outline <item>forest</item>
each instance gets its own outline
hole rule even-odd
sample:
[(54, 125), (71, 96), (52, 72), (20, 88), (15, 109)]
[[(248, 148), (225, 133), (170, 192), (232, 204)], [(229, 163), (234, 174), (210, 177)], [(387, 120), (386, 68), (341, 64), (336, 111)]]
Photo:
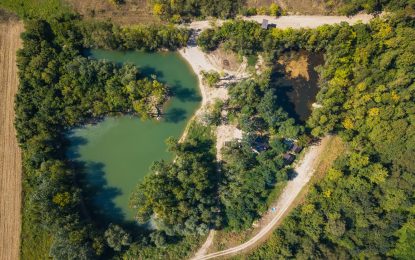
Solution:
[[(283, 143), (283, 138), (295, 138), (304, 130), (294, 122), (282, 108), (278, 106), (277, 97), (270, 87), (269, 81), (270, 73), (266, 73), (257, 79), (250, 79), (231, 86), (230, 91), (231, 101), (227, 105), (232, 112), (232, 116), (239, 126), (246, 133), (242, 141), (229, 143), (223, 151), (224, 162), (216, 162), (214, 142), (209, 130), (197, 125), (192, 127), (192, 134), (197, 133), (198, 138), (190, 136), (186, 142), (182, 144), (172, 140), (168, 140), (169, 148), (176, 155), (176, 159), (169, 163), (163, 161), (155, 163), (152, 169), (152, 174), (146, 177), (143, 183), (139, 184), (132, 197), (131, 206), (137, 210), (137, 219), (144, 223), (152, 217), (159, 229), (170, 235), (206, 234), (209, 229), (245, 230), (251, 226), (254, 220), (258, 219), (267, 208), (266, 202), (275, 185), (288, 180), (288, 170), (282, 156), (288, 149), (287, 145)], [(263, 143), (270, 148), (258, 153), (253, 150), (258, 138), (269, 138)], [(259, 130), (262, 136), (257, 136)]]
[[(24, 48), (17, 54), (21, 85), (16, 100), (16, 126), (19, 142), (23, 149), (25, 179), (23, 251), (36, 244), (51, 243), (49, 256), (59, 259), (87, 259), (112, 256), (126, 256), (136, 258), (162, 256), (185, 256), (211, 228), (238, 230), (247, 229), (266, 209), (266, 201), (275, 184), (286, 181), (288, 174), (281, 156), (288, 149), (282, 142), (282, 136), (296, 137), (301, 130), (277, 104), (277, 100), (268, 83), (270, 74), (232, 86), (231, 94), (235, 101), (225, 105), (232, 107), (232, 115), (247, 133), (254, 132), (251, 127), (261, 127), (263, 134), (270, 137), (268, 150), (259, 154), (252, 150), (256, 137), (248, 134), (241, 144), (230, 144), (225, 155), (229, 158), (224, 166), (216, 162), (214, 143), (210, 128), (195, 124), (190, 128), (188, 139), (183, 143), (168, 139), (169, 150), (177, 157), (173, 162), (155, 162), (150, 175), (138, 187), (131, 200), (132, 207), (137, 208), (137, 219), (144, 224), (152, 218), (158, 227), (157, 231), (137, 229), (133, 232), (121, 223), (116, 223), (103, 227), (89, 218), (82, 185), (77, 181), (83, 169), (68, 160), (65, 153), (69, 144), (66, 134), (69, 129), (90, 122), (95, 122), (108, 115), (135, 114), (144, 120), (159, 115), (154, 111), (159, 111), (168, 97), (168, 88), (154, 78), (143, 77), (135, 66), (127, 65), (119, 66), (109, 62), (93, 60), (83, 56), (84, 51), (90, 47), (114, 49), (115, 48), (142, 50), (174, 49), (184, 44), (189, 34), (186, 30), (168, 26), (121, 28), (106, 22), (92, 23), (81, 21), (75, 16), (68, 14), (46, 20), (31, 20), (26, 22), (26, 31), (22, 36)], [(238, 156), (243, 156), (249, 163), (242, 166)], [(224, 169), (225, 175), (218, 176), (218, 168)], [(244, 92), (250, 93), (249, 99), (245, 99)], [(251, 111), (249, 115), (243, 114), (246, 109)], [(257, 102), (262, 102), (257, 111)], [(46, 238), (53, 234), (52, 241)], [(249, 125), (250, 118), (255, 125)]]
[[(88, 25), (70, 13), (63, 16), (44, 20), (33, 19), (25, 22), (25, 31), (22, 35), (23, 47), (17, 54), (20, 80), (20, 85), (16, 100), (16, 122), (17, 137), (23, 151), (24, 185), (23, 241), (22, 252), (29, 252), (28, 247), (38, 244), (50, 243), (47, 237), (54, 234), (49, 255), (57, 259), (88, 259), (115, 254), (130, 244), (142, 243), (150, 245), (154, 244), (147, 233), (129, 234), (119, 225), (110, 225), (104, 228), (93, 222), (89, 217), (83, 197), (83, 187), (77, 182), (83, 169), (72, 163), (66, 156), (68, 146), (67, 133), (69, 129), (90, 122), (95, 122), (108, 115), (135, 114), (144, 120), (158, 115), (169, 95), (169, 89), (154, 77), (143, 77), (137, 67), (128, 64), (121, 66), (109, 62), (92, 60), (83, 56), (85, 49), (91, 46), (101, 46), (103, 38), (90, 34), (89, 26), (98, 26), (94, 24)], [(142, 28), (127, 30), (110, 39), (120, 42), (137, 37), (143, 41), (132, 46), (123, 44), (119, 48), (143, 50), (148, 49), (156, 50), (163, 48), (173, 49), (184, 43), (182, 37), (187, 38), (187, 31), (160, 26), (156, 33), (170, 32), (168, 42), (159, 40), (153, 35), (149, 36), (154, 42), (144, 41), (143, 31), (151, 32)], [(39, 255), (33, 257), (44, 257)]]
[[(161, 49), (175, 50), (186, 44), (190, 32), (167, 25), (139, 25), (132, 27), (121, 27), (108, 22), (86, 22), (71, 14), (56, 13), (51, 17), (49, 11), (56, 7), (51, 4), (51, 9), (41, 13), (41, 19), (26, 21), (26, 32), (22, 35), (24, 47), (18, 54), (19, 75), (21, 84), (16, 100), (16, 127), (23, 152), (24, 183), (23, 248), (44, 243), (51, 243), (50, 256), (59, 259), (91, 259), (103, 257), (145, 258), (185, 258), (210, 228), (240, 231), (248, 228), (267, 208), (266, 202), (276, 184), (285, 182), (289, 177), (290, 168), (285, 166), (282, 156), (288, 149), (283, 140), (311, 135), (318, 137), (329, 133), (340, 135), (347, 143), (350, 152), (341, 156), (320, 182), (312, 187), (306, 201), (289, 216), (265, 244), (248, 256), (253, 259), (298, 258), (386, 258), (411, 259), (415, 254), (412, 246), (415, 242), (415, 165), (413, 159), (415, 143), (414, 115), (415, 21), (410, 17), (395, 13), (367, 24), (322, 26), (316, 29), (283, 30), (274, 28), (264, 31), (257, 23), (238, 20), (226, 22), (221, 27), (205, 30), (198, 39), (198, 45), (208, 52), (221, 46), (241, 55), (262, 55), (266, 62), (274, 62), (282, 52), (302, 49), (312, 52), (325, 52), (325, 63), (320, 69), (320, 92), (316, 100), (322, 107), (314, 110), (306, 126), (299, 126), (278, 103), (270, 70), (256, 78), (245, 80), (229, 87), (230, 101), (224, 104), (230, 112), (229, 118), (246, 132), (242, 141), (228, 143), (223, 152), (224, 162), (217, 162), (214, 157), (216, 152), (210, 128), (196, 124), (191, 126), (187, 140), (182, 143), (169, 139), (168, 145), (176, 160), (155, 162), (150, 175), (137, 188), (131, 201), (140, 222), (147, 222), (153, 215), (159, 230), (132, 232), (118, 223), (101, 228), (89, 218), (83, 200), (83, 190), (77, 181), (78, 171), (66, 157), (68, 129), (110, 115), (132, 113), (144, 119), (153, 117), (169, 96), (167, 87), (154, 78), (144, 78), (136, 67), (129, 65), (119, 66), (109, 62), (90, 60), (82, 55), (87, 48), (125, 49), (154, 51)], [(160, 14), (170, 19), (177, 14), (184, 17), (202, 17), (206, 16), (233, 17), (244, 1), (177, 1), (177, 6), (171, 6), (171, 1), (155, 1), (162, 6)], [(344, 1), (346, 12), (392, 10), (414, 7), (411, 1), (352, 1)], [(20, 14), (25, 17), (40, 17), (30, 12), (30, 1)], [(268, 147), (263, 151), (253, 151), (258, 139)], [(45, 231), (54, 238), (50, 241), (40, 235)], [(16, 4), (8, 0), (9, 7)]]
[(313, 30), (287, 30), (273, 29), (263, 32), (257, 24), (244, 21), (230, 21), (219, 27), (203, 32), (198, 42), (207, 52), (220, 46), (243, 55), (261, 53), (270, 63), (282, 52), (292, 50), (325, 51), (325, 64), (320, 70), (320, 90), (316, 100), (322, 107), (314, 110), (306, 125), (313, 136), (320, 136), (329, 133), (340, 135), (349, 145), (350, 152), (341, 156), (327, 173), (323, 181), (314, 186), (306, 202), (289, 217), (266, 244), (250, 255), (252, 259), (299, 258), (363, 258), (390, 257), (409, 259), (415, 255), (411, 245), (415, 243), (414, 208), (414, 162), (412, 158), (414, 153), (414, 78), (415, 46), (412, 40), (415, 36), (415, 24), (412, 18), (397, 14), (381, 19), (375, 19), (369, 24), (323, 26)]
[(206, 50), (214, 49), (221, 45), (240, 54), (262, 53), (270, 62), (281, 52), (302, 49), (325, 52), (325, 64), (320, 70), (321, 89), (316, 99), (322, 108), (315, 109), (307, 123), (308, 128), (315, 137), (330, 133), (340, 135), (350, 146), (350, 152), (341, 156), (327, 173), (323, 181), (314, 186), (307, 201), (289, 217), (266, 244), (250, 255), (253, 259), (298, 258), (363, 258), (390, 257), (409, 259), (415, 255), (411, 245), (415, 243), (414, 212), (414, 148), (414, 60), (415, 47), (413, 41), (415, 30), (414, 20), (406, 16), (397, 14), (381, 19), (375, 19), (369, 24), (323, 26), (313, 30), (285, 30), (273, 29), (262, 33), (258, 25), (242, 21), (229, 22), (220, 27), (203, 33), (198, 43)]

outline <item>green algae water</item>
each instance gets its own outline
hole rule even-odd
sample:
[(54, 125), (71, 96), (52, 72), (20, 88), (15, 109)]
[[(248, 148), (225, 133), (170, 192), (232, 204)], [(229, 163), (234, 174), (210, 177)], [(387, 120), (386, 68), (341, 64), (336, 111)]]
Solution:
[(97, 124), (85, 126), (71, 131), (69, 137), (71, 144), (69, 151), (69, 157), (84, 165), (86, 170), (85, 183), (89, 194), (90, 204), (94, 206), (93, 213), (98, 216), (102, 216), (112, 221), (133, 221), (134, 211), (128, 207), (129, 198), (136, 185), (149, 173), (149, 169), (152, 163), (157, 160), (171, 160), (173, 156), (166, 151), (165, 140), (170, 136), (179, 138), (183, 132), (188, 122), (200, 104), (201, 98), (199, 94), (198, 80), (191, 68), (181, 57), (178, 53), (171, 52), (155, 53), (110, 51), (102, 50), (92, 50), (87, 55), (92, 58), (107, 60), (121, 64), (126, 63), (131, 63), (137, 66), (142, 74), (147, 76), (156, 75), (158, 80), (168, 85), (172, 93), (171, 97), (164, 110), (165, 115), (160, 121), (154, 120), (142, 121), (138, 118), (132, 116), (110, 117)]

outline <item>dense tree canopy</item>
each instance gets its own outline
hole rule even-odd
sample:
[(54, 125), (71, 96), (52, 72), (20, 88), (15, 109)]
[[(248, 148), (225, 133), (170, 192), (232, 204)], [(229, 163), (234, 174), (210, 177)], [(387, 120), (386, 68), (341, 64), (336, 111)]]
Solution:
[[(145, 78), (135, 66), (129, 65), (120, 66), (109, 62), (89, 59), (82, 56), (86, 39), (98, 40), (90, 35), (84, 29), (88, 27), (70, 14), (55, 19), (27, 21), (23, 35), (23, 47), (18, 54), (18, 62), (20, 81), (20, 86), (16, 99), (16, 120), (17, 138), (23, 150), (23, 162), (25, 177), (25, 209), (30, 213), (25, 217), (31, 221), (30, 225), (43, 227), (53, 233), (53, 243), (49, 254), (56, 259), (90, 259), (109, 251), (108, 247), (118, 251), (130, 244), (129, 235), (117, 226), (110, 226), (106, 233), (106, 241), (102, 240), (103, 232), (88, 217), (83, 200), (83, 191), (77, 179), (80, 169), (74, 167), (66, 157), (67, 140), (66, 135), (69, 128), (109, 115), (115, 115), (123, 113), (133, 113), (144, 119), (158, 115), (167, 97), (167, 87), (153, 78)], [(151, 49), (167, 47), (164, 42), (154, 42)], [(148, 49), (148, 44), (137, 44), (127, 48)], [(104, 41), (111, 40), (107, 38), (100, 38)]]
[(415, 11), (415, 2), (412, 0), (353, 0), (340, 0), (341, 4), (339, 8), (339, 11), (348, 15), (353, 15), (360, 11), (364, 11), (370, 13), (375, 13), (383, 11), (391, 11), (406, 10), (412, 13)]
[(242, 8), (247, 0), (177, 0), (173, 1), (167, 0), (152, 0), (153, 4), (153, 13), (165, 19), (170, 20), (174, 22), (179, 22), (183, 19), (188, 19), (194, 17), (211, 17), (230, 18), (235, 16)]
[[(119, 66), (108, 62), (91, 60), (81, 55), (85, 48), (130, 49), (144, 50), (175, 49), (185, 45), (189, 36), (188, 30), (167, 26), (117, 27), (108, 22), (86, 23), (71, 15), (56, 14), (55, 19), (30, 21), (26, 25), (26, 32), (22, 35), (24, 46), (18, 55), (20, 87), (16, 100), (16, 128), (23, 155), (25, 195), (25, 210), (30, 211), (30, 222), (53, 233), (53, 243), (49, 254), (56, 259), (93, 259), (105, 254), (129, 258), (184, 258), (198, 239), (197, 234), (205, 234), (209, 228), (247, 229), (266, 208), (266, 202), (275, 186), (288, 178), (281, 155), (288, 150), (282, 138), (296, 138), (303, 132), (280, 106), (268, 72), (258, 78), (245, 80), (229, 88), (230, 101), (223, 105), (229, 110), (229, 117), (246, 133), (241, 142), (231, 142), (224, 147), (222, 163), (215, 162), (214, 145), (209, 127), (193, 125), (185, 142), (170, 141), (169, 146), (175, 157), (172, 162), (155, 162), (150, 175), (138, 187), (131, 200), (139, 220), (145, 222), (153, 218), (159, 229), (148, 236), (133, 236), (120, 226), (110, 225), (106, 231), (96, 227), (89, 219), (82, 200), (83, 192), (76, 179), (78, 173), (66, 157), (66, 130), (102, 116), (132, 112), (143, 118), (154, 116), (165, 101), (167, 88), (155, 79), (143, 77), (137, 68), (129, 65)], [(323, 26), (316, 29), (284, 30), (273, 28), (263, 31), (257, 23), (238, 20), (227, 22), (222, 26), (204, 31), (197, 42), (207, 52), (221, 45), (241, 55), (263, 54), (267, 61), (273, 62), (280, 53), (290, 50), (324, 51), (326, 63), (321, 69), (321, 90), (317, 98), (322, 107), (315, 110), (308, 122), (309, 131), (317, 136), (332, 132), (341, 135), (349, 144), (350, 152), (340, 157), (321, 182), (314, 186), (306, 203), (294, 212), (264, 246), (251, 256), (258, 259), (293, 258), (382, 258), (391, 257), (409, 259), (414, 257), (415, 218), (414, 207), (415, 166), (413, 158), (415, 144), (414, 111), (415, 24), (412, 18), (395, 16), (375, 20), (369, 24)], [(171, 20), (189, 17), (209, 16), (232, 17), (244, 1), (156, 1), (154, 13)], [(350, 13), (365, 9), (371, 11), (411, 7), (412, 1), (351, 1), (345, 2)], [(258, 139), (268, 147), (263, 152), (254, 149)], [(23, 16), (31, 17), (30, 8), (24, 7)]]
[(153, 51), (161, 49), (175, 50), (186, 45), (188, 41), (190, 32), (187, 29), (175, 27), (170, 25), (138, 25), (122, 27), (109, 22), (82, 22), (80, 28), (83, 35), (83, 44), (89, 48), (120, 49), (131, 49), (138, 50)]
[[(316, 29), (285, 30), (275, 29), (261, 31), (259, 25), (244, 21), (230, 21), (219, 27), (203, 32), (198, 42), (206, 51), (213, 50), (221, 44), (226, 48), (244, 55), (261, 53), (268, 62), (274, 62), (279, 53), (291, 50), (325, 51), (325, 63), (320, 70), (320, 90), (317, 100), (321, 107), (314, 110), (308, 122), (309, 127), (316, 136), (328, 133), (338, 133), (350, 144), (351, 153), (340, 158), (333, 169), (328, 172), (325, 179), (314, 187), (308, 201), (287, 220), (281, 229), (277, 230), (269, 242), (254, 254), (252, 258), (267, 259), (294, 257), (338, 258), (381, 257), (413, 258), (414, 253), (407, 243), (413, 242), (414, 233), (413, 220), (415, 169), (413, 158), (414, 152), (414, 76), (415, 46), (413, 42), (415, 27), (413, 19), (398, 14), (382, 19), (375, 19), (369, 24), (322, 26)], [(230, 90), (237, 106), (252, 99), (257, 106), (243, 109), (243, 113), (248, 115), (261, 108), (264, 101), (269, 106), (273, 103), (265, 101), (270, 94), (258, 99), (250, 93), (258, 93), (257, 86), (252, 85), (240, 92), (237, 88)], [(263, 123), (247, 118), (247, 126), (254, 130)], [(245, 31), (238, 28), (251, 28)]]
[(308, 201), (292, 214), (266, 244), (253, 254), (253, 258), (265, 258), (269, 259), (290, 257), (299, 258), (307, 257), (324, 258), (360, 258), (393, 257), (403, 259), (412, 259), (415, 255), (411, 246), (415, 233), (413, 228), (414, 218), (414, 200), (415, 170), (413, 157), (414, 153), (414, 74), (414, 50), (415, 25), (413, 20), (395, 16), (385, 20), (377, 19), (367, 25), (341, 26), (326, 48), (326, 62), (321, 71), (321, 89), (318, 95), (318, 101), (323, 107), (314, 110), (309, 122), (313, 134), (318, 135), (330, 132), (338, 133), (349, 143), (351, 152), (337, 160), (333, 168), (328, 171), (324, 180), (312, 189)]
[(220, 205), (216, 197), (218, 185), (214, 145), (209, 128), (194, 124), (185, 142), (179, 143), (175, 140), (168, 140), (169, 150), (175, 154), (175, 158), (173, 162), (168, 163), (163, 161), (157, 162), (152, 166), (152, 173), (139, 185), (132, 197), (131, 206), (137, 210), (137, 219), (141, 222), (146, 222), (154, 215), (155, 221), (159, 223), (160, 228), (164, 230), (171, 235), (175, 234), (186, 235), (195, 233), (206, 234), (209, 228), (217, 228), (221, 226), (222, 219), (220, 212)]

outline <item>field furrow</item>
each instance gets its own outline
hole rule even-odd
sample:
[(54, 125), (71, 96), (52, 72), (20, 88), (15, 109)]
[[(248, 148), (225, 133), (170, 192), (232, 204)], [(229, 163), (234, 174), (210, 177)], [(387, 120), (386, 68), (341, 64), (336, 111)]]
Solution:
[(14, 100), (18, 87), (18, 73), (16, 63), (16, 52), (21, 45), (20, 34), (23, 30), (23, 24), (15, 22), (5, 22), (0, 24), (0, 260), (19, 259), (20, 250), (21, 208), (21, 174), (21, 155), (16, 138), (16, 132), (14, 126)]

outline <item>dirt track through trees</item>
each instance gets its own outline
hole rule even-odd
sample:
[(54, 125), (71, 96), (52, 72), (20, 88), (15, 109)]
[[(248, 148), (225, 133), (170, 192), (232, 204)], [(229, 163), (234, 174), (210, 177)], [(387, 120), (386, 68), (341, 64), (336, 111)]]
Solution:
[(18, 88), (18, 76), (16, 64), (16, 52), (21, 45), (20, 34), (23, 30), (23, 24), (16, 22), (4, 22), (0, 24), (0, 260), (12, 260), (19, 259), (20, 252), (21, 208), (21, 157), (20, 150), (17, 144), (15, 128), (14, 127), (14, 98)]

